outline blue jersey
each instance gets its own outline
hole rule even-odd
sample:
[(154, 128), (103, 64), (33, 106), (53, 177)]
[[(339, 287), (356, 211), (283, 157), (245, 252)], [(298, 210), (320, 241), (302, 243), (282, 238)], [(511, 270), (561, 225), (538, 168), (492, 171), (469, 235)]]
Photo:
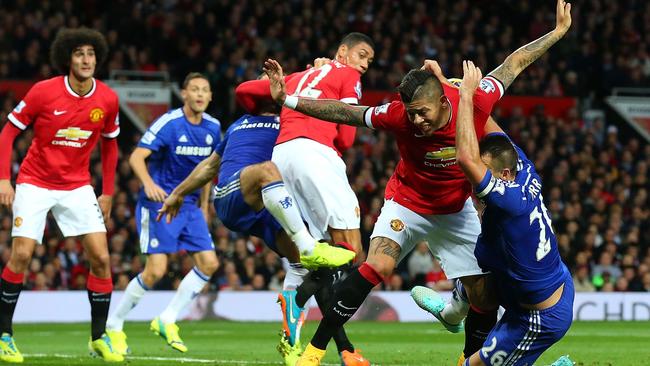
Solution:
[(271, 160), (273, 149), (279, 133), (280, 124), (278, 116), (258, 116), (244, 115), (229, 127), (222, 141), (216, 149), (216, 153), (220, 155), (222, 159), (219, 174), (219, 187), (225, 182), (234, 174), (247, 166)]
[[(197, 125), (190, 123), (185, 116), (181, 107), (170, 111), (158, 118), (145, 133), (137, 146), (153, 151), (148, 160), (148, 170), (154, 182), (164, 190), (169, 193), (188, 176), (197, 165), (214, 151), (221, 140), (220, 122), (215, 118), (204, 112), (201, 122)], [(195, 204), (200, 194), (200, 189), (185, 197), (185, 204)], [(141, 190), (139, 200), (146, 205), (161, 205), (149, 201)]]
[(476, 189), (477, 196), (485, 202), (486, 208), (482, 218), (482, 232), (478, 239), (475, 252), (479, 265), (484, 269), (492, 271), (497, 277), (501, 292), (505, 292), (509, 298), (520, 303), (535, 304), (547, 299), (564, 281), (567, 273), (566, 267), (562, 262), (558, 251), (556, 237), (553, 231), (550, 218), (543, 201), (541, 179), (535, 170), (534, 165), (519, 147), (515, 146), (519, 159), (515, 181), (504, 181), (493, 176), (489, 170)]

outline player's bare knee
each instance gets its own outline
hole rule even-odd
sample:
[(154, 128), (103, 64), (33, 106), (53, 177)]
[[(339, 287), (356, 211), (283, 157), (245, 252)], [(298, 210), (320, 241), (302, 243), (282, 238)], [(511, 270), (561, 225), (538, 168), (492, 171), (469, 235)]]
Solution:
[(219, 262), (217, 257), (215, 256), (216, 257), (205, 260), (199, 265), (197, 265), (197, 266), (202, 273), (208, 276), (212, 276), (217, 270), (219, 266)]
[(271, 161), (268, 161), (257, 164), (259, 172), (259, 184), (261, 188), (271, 183), (276, 182), (282, 180), (282, 177), (276, 165)]
[(146, 268), (142, 273), (141, 278), (144, 283), (147, 287), (153, 287), (165, 274), (166, 268)]

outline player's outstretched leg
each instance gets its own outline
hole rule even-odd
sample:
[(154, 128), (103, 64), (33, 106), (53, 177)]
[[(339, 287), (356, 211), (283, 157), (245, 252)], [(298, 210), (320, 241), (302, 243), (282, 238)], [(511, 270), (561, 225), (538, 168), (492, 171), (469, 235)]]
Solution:
[(241, 191), (247, 204), (257, 211), (266, 208), (282, 227), (298, 248), (301, 256), (301, 263), (308, 269), (314, 269), (324, 267), (337, 267), (349, 262), (354, 258), (355, 254), (345, 249), (332, 247), (325, 243), (317, 242), (307, 230), (294, 198), (287, 190), (277, 167), (273, 162), (268, 161), (246, 167), (240, 174)]
[(421, 286), (415, 286), (411, 291), (411, 296), (418, 306), (436, 317), (447, 330), (452, 333), (458, 333), (463, 331), (464, 327), (463, 320), (466, 316), (469, 309), (469, 303), (465, 292), (460, 281), (456, 279), (451, 300), (447, 302), (435, 291), (429, 288)]

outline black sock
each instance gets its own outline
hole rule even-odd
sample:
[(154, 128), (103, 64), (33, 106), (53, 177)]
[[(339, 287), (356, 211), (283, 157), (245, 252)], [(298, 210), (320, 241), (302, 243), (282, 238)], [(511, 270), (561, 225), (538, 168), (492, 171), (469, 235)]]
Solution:
[(23, 287), (22, 283), (15, 283), (9, 282), (4, 279), (0, 281), (0, 333), (6, 333), (13, 334), (12, 323), (14, 313), (19, 295)]
[(471, 306), (465, 321), (465, 346), (463, 352), (466, 359), (481, 349), (489, 333), (497, 322), (497, 310), (490, 311), (483, 313), (476, 312)]
[(99, 293), (88, 290), (88, 296), (91, 307), (91, 333), (93, 341), (99, 339), (105, 331), (106, 323), (108, 316), (112, 292)]
[[(354, 352), (354, 348), (347, 335), (343, 327), (339, 327), (338, 331), (334, 332), (333, 338), (336, 344), (338, 352), (340, 353), (346, 350), (350, 352)], [(333, 288), (330, 286), (324, 286), (315, 294), (315, 298), (320, 309), (324, 313), (329, 303), (333, 296), (334, 292)]]
[(320, 280), (317, 274), (315, 272), (317, 271), (312, 271), (305, 277), (302, 283), (296, 289), (296, 303), (299, 307), (303, 308), (311, 296), (313, 296), (319, 289), (321, 287)]
[[(379, 275), (369, 266), (365, 264), (352, 271), (347, 278), (338, 285), (331, 302), (323, 313), (323, 318), (311, 342), (314, 347), (325, 350), (329, 341), (343, 324), (351, 318), (361, 305), (372, 289), (380, 280)], [(367, 272), (372, 272), (372, 276), (376, 277), (372, 283), (361, 274), (361, 271)]]

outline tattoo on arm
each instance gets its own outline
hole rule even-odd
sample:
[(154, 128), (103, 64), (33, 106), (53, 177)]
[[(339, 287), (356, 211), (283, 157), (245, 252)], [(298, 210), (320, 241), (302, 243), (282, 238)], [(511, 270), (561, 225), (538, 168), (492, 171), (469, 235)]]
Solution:
[(306, 98), (300, 98), (295, 110), (310, 116), (327, 121), (355, 126), (366, 126), (364, 120), (364, 115), (368, 107), (364, 106), (353, 106), (337, 100), (321, 100)]
[(536, 60), (542, 55), (563, 36), (552, 31), (530, 43), (520, 48), (507, 57), (503, 63), (493, 71), (489, 75), (494, 77), (503, 83), (505, 88), (509, 87), (517, 76), (528, 66)]
[(389, 256), (393, 258), (396, 262), (399, 258), (401, 251), (401, 247), (394, 241), (390, 239), (383, 237), (377, 237), (372, 240), (371, 245), (371, 249), (373, 254), (381, 254)]

